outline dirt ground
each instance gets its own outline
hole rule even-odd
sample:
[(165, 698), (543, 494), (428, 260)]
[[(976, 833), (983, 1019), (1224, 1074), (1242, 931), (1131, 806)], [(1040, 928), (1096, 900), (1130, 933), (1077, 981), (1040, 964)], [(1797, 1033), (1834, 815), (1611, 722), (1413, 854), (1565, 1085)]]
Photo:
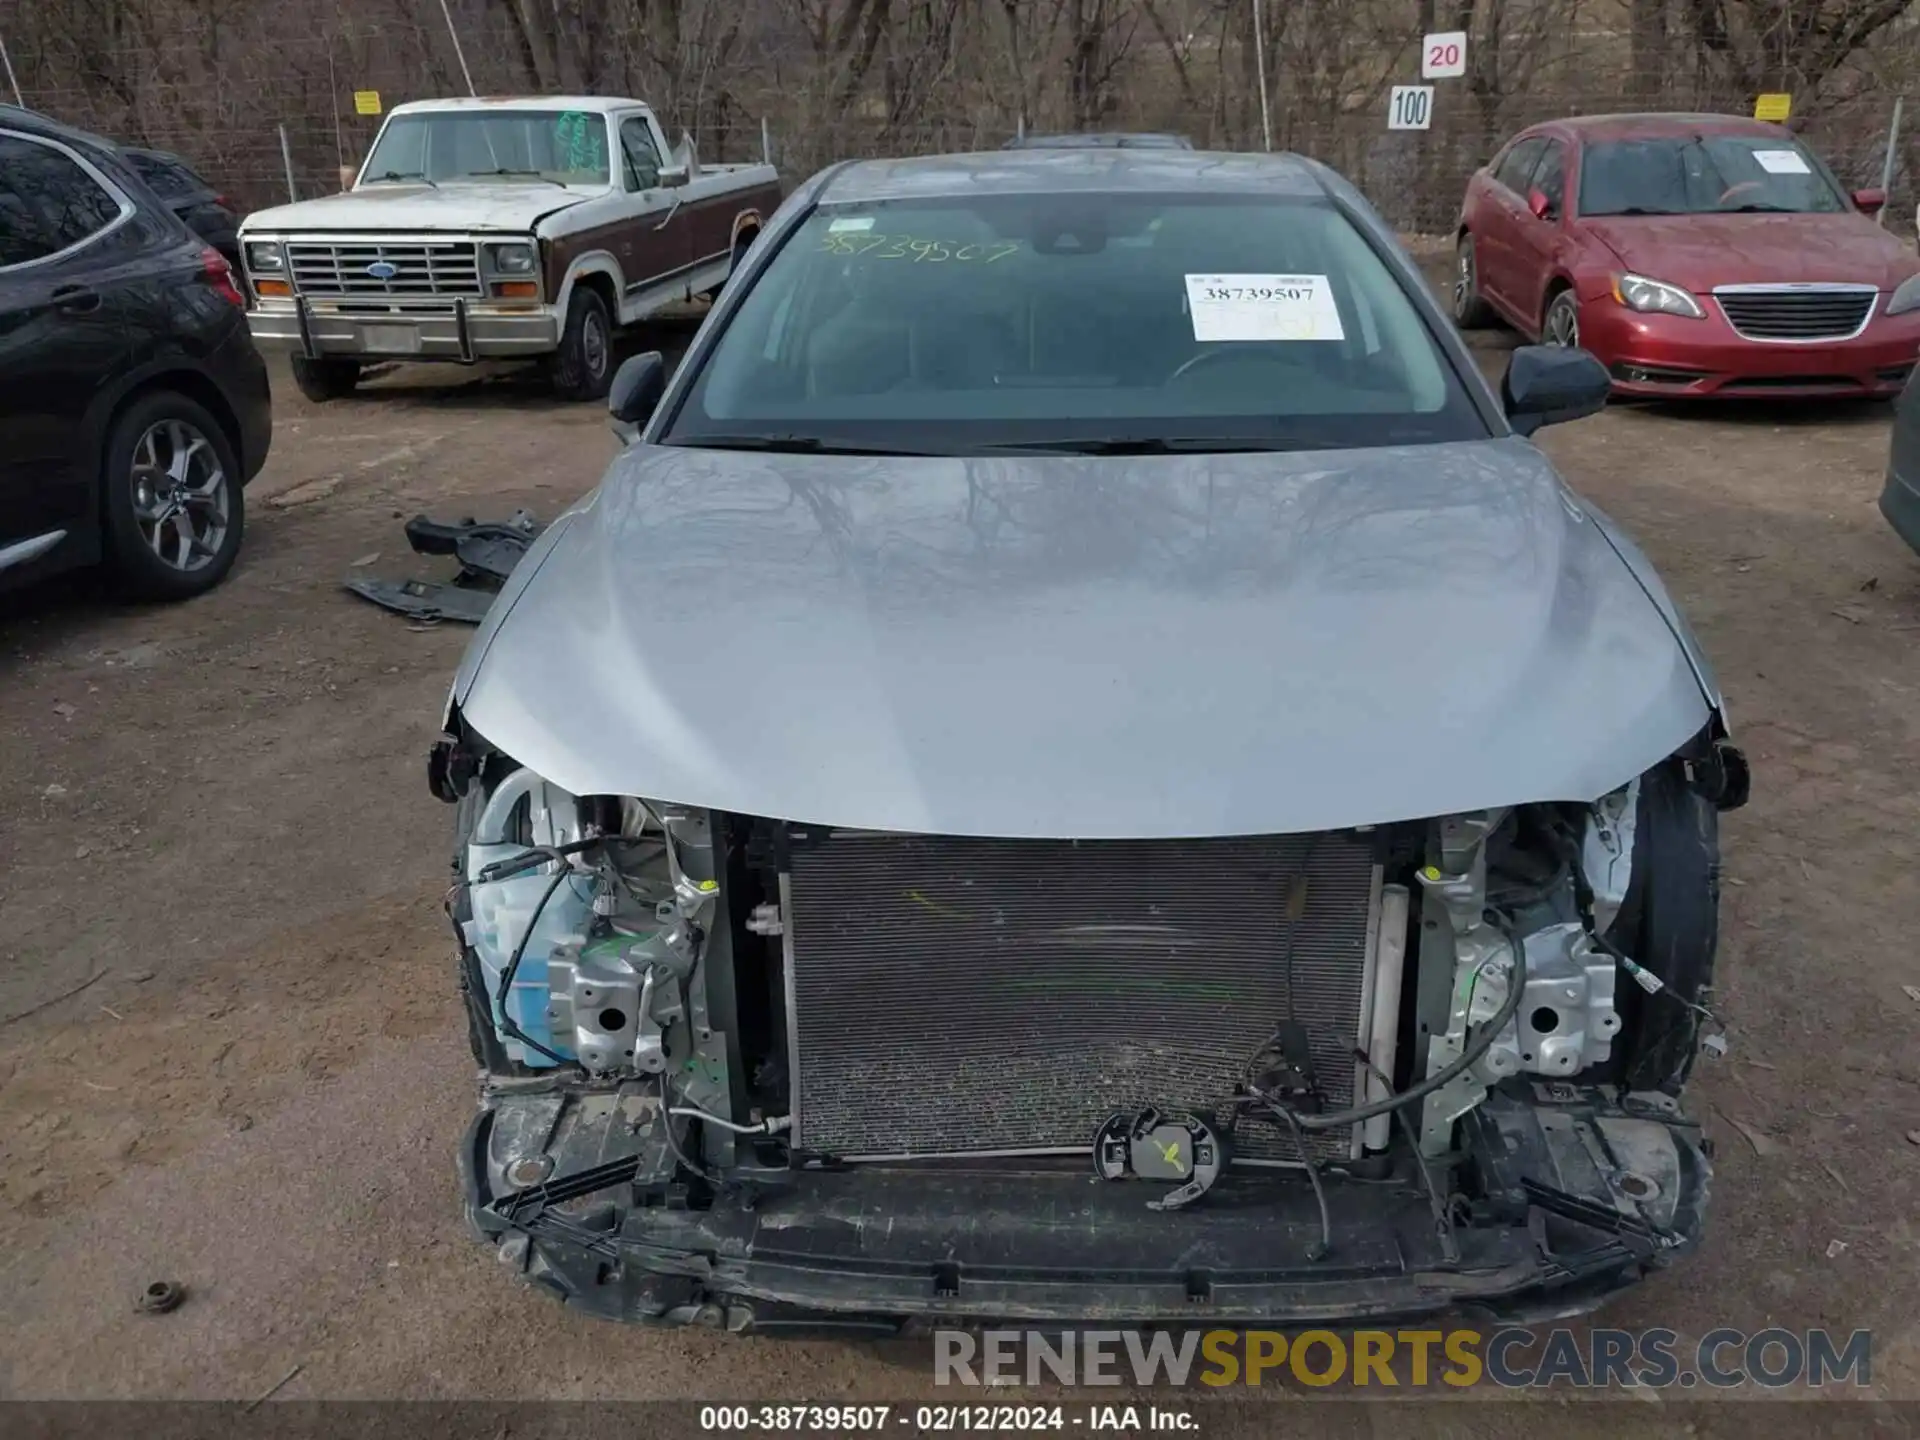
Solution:
[[(299, 1365), (283, 1397), (891, 1398), (931, 1391), (924, 1346), (773, 1342), (634, 1330), (580, 1318), (512, 1282), (462, 1230), (452, 1163), (473, 1090), (442, 913), (450, 814), (426, 793), (423, 762), (467, 629), (417, 629), (340, 591), (344, 574), (415, 572), (399, 523), (413, 514), (553, 512), (595, 482), (616, 446), (597, 408), (560, 406), (527, 384), (417, 371), (325, 409), (303, 404), (282, 376), (274, 457), (250, 495), (247, 545), (232, 580), (206, 599), (170, 609), (125, 608), (85, 580), (6, 600), (0, 614), (0, 1203), (6, 1226), (0, 1395), (253, 1397)], [(1920, 564), (1883, 525), (1874, 506), (1888, 445), (1884, 409), (1771, 407), (1706, 413), (1621, 408), (1542, 437), (1574, 485), (1624, 522), (1652, 555), (1713, 656), (1755, 773), (1753, 805), (1727, 820), (1722, 1004), (1733, 1025), (1731, 1054), (1705, 1066), (1694, 1096), (1718, 1144), (1719, 1168), (1706, 1250), (1605, 1312), (1618, 1325), (1873, 1328), (1877, 1393), (1920, 1398), (1920, 1185), (1919, 993), (1920, 836)], [(163, 1319), (133, 1313), (139, 1289), (161, 1277), (187, 1285), (189, 1302)]]

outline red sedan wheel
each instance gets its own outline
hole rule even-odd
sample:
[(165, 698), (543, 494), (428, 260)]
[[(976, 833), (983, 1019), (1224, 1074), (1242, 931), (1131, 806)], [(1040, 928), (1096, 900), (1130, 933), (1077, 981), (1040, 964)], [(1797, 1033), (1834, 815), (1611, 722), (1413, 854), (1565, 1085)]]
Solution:
[(1542, 336), (1543, 343), (1576, 349), (1580, 344), (1579, 318), (1577, 297), (1570, 289), (1557, 294), (1550, 304), (1544, 321)]

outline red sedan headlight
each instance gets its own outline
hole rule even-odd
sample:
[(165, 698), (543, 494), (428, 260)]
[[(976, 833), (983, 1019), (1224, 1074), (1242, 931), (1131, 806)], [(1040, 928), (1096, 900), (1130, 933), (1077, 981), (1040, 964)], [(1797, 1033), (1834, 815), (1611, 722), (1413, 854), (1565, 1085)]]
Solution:
[(1885, 310), (1885, 315), (1894, 316), (1920, 309), (1920, 274), (1910, 277), (1898, 286), (1888, 300)]
[(1663, 313), (1704, 320), (1705, 312), (1695, 297), (1683, 288), (1650, 278), (1629, 273), (1619, 273), (1612, 277), (1612, 294), (1616, 302), (1627, 308), (1644, 313)]

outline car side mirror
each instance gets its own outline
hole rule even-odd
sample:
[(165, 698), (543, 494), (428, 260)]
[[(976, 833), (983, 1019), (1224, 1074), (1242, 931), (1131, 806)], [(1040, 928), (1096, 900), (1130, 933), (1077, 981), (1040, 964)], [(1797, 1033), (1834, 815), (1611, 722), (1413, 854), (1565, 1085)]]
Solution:
[(658, 172), (658, 183), (663, 186), (674, 187), (685, 185), (689, 179), (689, 168), (682, 164), (670, 164), (660, 168)]
[(630, 431), (637, 431), (652, 415), (664, 393), (666, 377), (665, 361), (661, 352), (651, 351), (630, 357), (620, 365), (611, 383), (608, 400), (609, 415), (624, 443), (631, 443)]
[(1530, 191), (1528, 197), (1528, 208), (1535, 217), (1543, 220), (1551, 218), (1554, 212), (1553, 204), (1544, 192), (1536, 188)]
[(1502, 385), (1503, 406), (1512, 429), (1520, 435), (1531, 435), (1543, 426), (1572, 420), (1600, 412), (1611, 393), (1611, 377), (1605, 366), (1591, 354), (1578, 348), (1534, 345), (1514, 349)]
[(1887, 191), (1877, 187), (1855, 190), (1851, 197), (1856, 208), (1864, 214), (1876, 215), (1885, 207), (1887, 200)]

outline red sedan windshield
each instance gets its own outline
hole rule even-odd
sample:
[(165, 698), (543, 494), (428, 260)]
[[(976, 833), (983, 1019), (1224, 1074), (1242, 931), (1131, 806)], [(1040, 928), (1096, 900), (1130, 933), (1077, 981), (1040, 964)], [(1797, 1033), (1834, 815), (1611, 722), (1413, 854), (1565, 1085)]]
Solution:
[(1583, 158), (1578, 208), (1582, 216), (1653, 215), (1760, 212), (1837, 213), (1847, 206), (1815, 158), (1791, 142), (1752, 136), (1710, 135), (1626, 140), (1589, 144)]

